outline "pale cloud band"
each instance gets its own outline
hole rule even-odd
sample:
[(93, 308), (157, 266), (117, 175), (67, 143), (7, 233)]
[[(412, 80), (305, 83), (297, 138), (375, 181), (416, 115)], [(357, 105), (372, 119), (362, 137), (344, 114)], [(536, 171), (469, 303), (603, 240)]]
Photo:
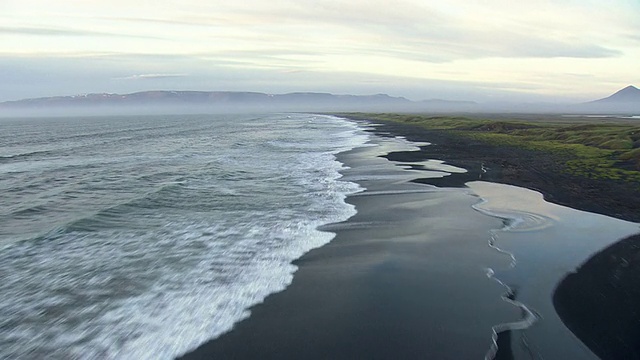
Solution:
[(53, 37), (57, 37), (61, 36), (68, 37), (119, 37), (145, 39), (158, 39), (151, 36), (140, 36), (133, 34), (114, 33), (94, 31), (82, 29), (55, 28), (16, 26), (12, 27), (6, 26), (0, 26), (0, 35), (11, 36), (30, 36)]
[(117, 77), (113, 79), (116, 80), (149, 80), (160, 79), (173, 78), (186, 77), (189, 75), (187, 74), (164, 74), (158, 73), (156, 74), (140, 74), (123, 77)]

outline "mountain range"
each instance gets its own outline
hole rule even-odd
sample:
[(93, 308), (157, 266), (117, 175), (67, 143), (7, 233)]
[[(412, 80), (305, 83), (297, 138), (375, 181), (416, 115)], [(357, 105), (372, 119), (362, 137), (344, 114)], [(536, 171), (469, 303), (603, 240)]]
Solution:
[(603, 113), (640, 113), (640, 89), (633, 86), (629, 86), (605, 98), (581, 104), (551, 105), (537, 104), (483, 104), (470, 101), (455, 101), (436, 99), (420, 101), (412, 101), (402, 97), (395, 97), (384, 94), (370, 95), (336, 95), (328, 93), (302, 92), (283, 94), (269, 94), (257, 92), (201, 91), (146, 91), (127, 94), (102, 93), (68, 96), (47, 97), (4, 102), (0, 103), (0, 115), (23, 111), (49, 114), (59, 112), (89, 111), (108, 112), (107, 110), (118, 112), (147, 112), (151, 113), (171, 111), (178, 112), (239, 111), (354, 111), (415, 112), (421, 111), (444, 112), (504, 111), (520, 112)]

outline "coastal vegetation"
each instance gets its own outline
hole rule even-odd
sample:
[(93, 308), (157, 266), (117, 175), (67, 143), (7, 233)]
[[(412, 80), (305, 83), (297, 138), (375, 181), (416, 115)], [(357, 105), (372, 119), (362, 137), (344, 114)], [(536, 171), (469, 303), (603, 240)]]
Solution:
[(515, 147), (541, 152), (550, 155), (564, 163), (563, 170), (572, 175), (595, 179), (640, 183), (640, 121), (636, 124), (629, 122), (618, 122), (611, 120), (605, 122), (594, 120), (552, 118), (532, 119), (510, 119), (506, 118), (494, 119), (453, 116), (440, 116), (380, 113), (373, 114), (351, 113), (348, 117), (415, 125), (429, 130), (445, 132), (451, 135), (500, 146)]

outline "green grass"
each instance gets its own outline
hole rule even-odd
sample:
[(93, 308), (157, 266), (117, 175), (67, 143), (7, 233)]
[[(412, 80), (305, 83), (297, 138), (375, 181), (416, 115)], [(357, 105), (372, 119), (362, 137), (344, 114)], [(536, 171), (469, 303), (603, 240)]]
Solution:
[(632, 182), (640, 182), (640, 125), (608, 123), (604, 124), (579, 122), (569, 123), (565, 122), (505, 120), (480, 119), (456, 116), (436, 116), (401, 114), (345, 114), (350, 117), (382, 121), (387, 121), (417, 125), (429, 129), (438, 130), (492, 144), (518, 147), (557, 155), (563, 159), (566, 171), (572, 174), (597, 179), (608, 179)]

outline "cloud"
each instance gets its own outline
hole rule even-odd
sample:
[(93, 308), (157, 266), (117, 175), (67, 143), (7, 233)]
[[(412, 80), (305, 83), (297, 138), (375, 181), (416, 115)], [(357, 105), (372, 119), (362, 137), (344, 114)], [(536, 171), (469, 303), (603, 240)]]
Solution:
[(581, 58), (586, 59), (615, 57), (622, 55), (621, 51), (594, 44), (578, 44), (560, 41), (545, 39), (526, 39), (520, 44), (511, 46), (511, 53), (516, 56), (540, 58), (557, 58), (561, 57), (570, 58)]
[(155, 73), (151, 74), (138, 74), (125, 77), (119, 77), (113, 79), (115, 80), (148, 80), (161, 79), (172, 78), (187, 77), (189, 74), (165, 73)]
[(381, 0), (356, 0), (348, 2), (333, 0), (306, 2), (281, 0), (267, 3), (255, 2), (210, 6), (202, 5), (198, 14), (191, 14), (175, 21), (221, 29), (233, 29), (234, 34), (243, 34), (244, 40), (271, 44), (278, 47), (285, 45), (302, 50), (315, 50), (317, 54), (346, 53), (372, 54), (437, 63), (459, 60), (495, 57), (516, 58), (604, 58), (620, 56), (621, 52), (610, 45), (606, 35), (615, 23), (603, 15), (603, 21), (597, 18), (597, 10), (610, 16), (609, 12), (587, 6), (571, 6), (570, 2), (545, 1), (541, 4), (529, 5), (506, 3), (500, 0), (492, 0), (474, 5), (454, 0), (445, 5), (406, 0), (394, 2), (392, 6)]
[(0, 26), (0, 35), (15, 35), (38, 36), (62, 36), (85, 37), (121, 37), (147, 39), (159, 39), (158, 37), (142, 36), (141, 35), (101, 32), (83, 29), (68, 29), (56, 28), (34, 27), (12, 26)]
[(640, 35), (636, 34), (629, 34), (625, 36), (625, 37), (632, 40), (636, 42), (640, 42)]
[[(460, 60), (502, 57), (507, 58), (604, 58), (620, 56), (622, 52), (608, 41), (606, 34), (615, 32), (615, 26), (627, 26), (625, 21), (618, 25), (611, 16), (619, 14), (619, 10), (604, 10), (594, 5), (576, 5), (571, 2), (546, 0), (535, 4), (514, 4), (501, 0), (490, 0), (480, 3), (452, 0), (446, 3), (432, 3), (415, 0), (398, 0), (391, 5), (385, 0), (327, 0), (311, 1), (291, 0), (265, 1), (249, 0), (239, 3), (202, 2), (193, 0), (183, 0), (185, 4), (169, 1), (162, 7), (135, 5), (128, 9), (124, 0), (112, 0), (108, 4), (82, 4), (83, 12), (67, 15), (77, 29), (66, 29), (60, 18), (50, 17), (48, 28), (32, 27), (0, 27), (0, 34), (52, 36), (102, 36), (156, 39), (161, 41), (133, 42), (122, 45), (111, 41), (87, 43), (83, 48), (95, 51), (114, 51), (126, 47), (126, 51), (156, 52), (165, 50), (183, 53), (215, 53), (226, 59), (247, 63), (261, 63), (262, 67), (277, 66), (285, 60), (284, 56), (303, 56), (307, 62), (325, 55), (367, 54), (434, 63), (450, 62)], [(598, 12), (608, 15), (599, 22)]]
[[(550, 39), (543, 39), (532, 37), (517, 37), (512, 36), (510, 40), (505, 39), (510, 37), (506, 35), (502, 42), (493, 42), (486, 40), (470, 38), (466, 41), (460, 41), (438, 42), (432, 39), (414, 41), (410, 46), (400, 44), (394, 47), (382, 49), (378, 48), (364, 49), (359, 52), (360, 55), (366, 55), (383, 56), (436, 64), (449, 63), (459, 60), (473, 60), (489, 58), (505, 58), (509, 59), (528, 58), (548, 59), (559, 58), (591, 59), (616, 57), (623, 55), (622, 51), (593, 44), (584, 44), (567, 42)], [(486, 37), (494, 36), (487, 33)]]

